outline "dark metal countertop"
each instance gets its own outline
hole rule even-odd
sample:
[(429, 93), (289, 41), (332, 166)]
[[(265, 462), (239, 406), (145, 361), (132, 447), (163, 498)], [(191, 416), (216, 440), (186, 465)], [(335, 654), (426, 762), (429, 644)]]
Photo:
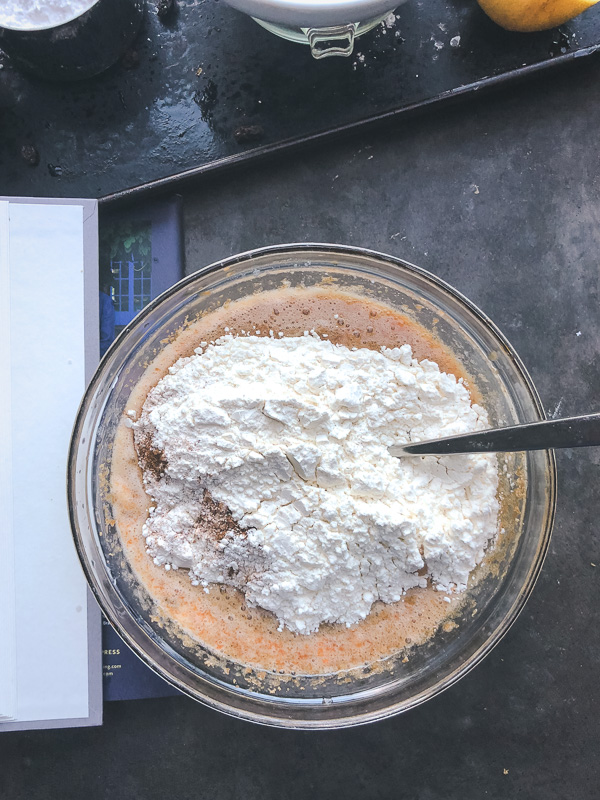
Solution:
[[(206, 171), (278, 149), (285, 143), (321, 137), (329, 132), (350, 130), (370, 120), (384, 119), (436, 106), (594, 52), (600, 47), (600, 8), (594, 8), (557, 30), (528, 35), (505, 32), (488, 19), (474, 0), (410, 0), (398, 8), (395, 18), (356, 40), (354, 54), (349, 58), (311, 59), (306, 46), (290, 44), (259, 27), (254, 21), (219, 0), (177, 0), (176, 12), (163, 23), (156, 17), (154, 0), (148, 0), (146, 17), (140, 36), (119, 64), (100, 76), (80, 83), (54, 84), (23, 76), (0, 56), (0, 189), (8, 188), (18, 194), (96, 197), (110, 195), (150, 181), (159, 181), (178, 173)], [(33, 145), (39, 153), (39, 165), (30, 167), (21, 156), (22, 145)]]
[[(600, 126), (600, 61), (592, 59), (525, 83), (357, 136), (206, 178), (187, 189), (184, 200), (188, 270), (251, 247), (288, 241), (326, 241), (360, 245), (395, 254), (434, 272), (468, 296), (499, 325), (528, 366), (550, 416), (600, 411), (600, 167), (596, 132)], [(482, 664), (441, 696), (402, 716), (353, 730), (311, 734), (268, 729), (233, 720), (182, 697), (106, 705), (103, 728), (0, 735), (0, 796), (9, 800), (144, 798), (270, 799), (375, 798), (418, 800), (559, 800), (598, 796), (600, 727), (598, 673), (600, 654), (600, 450), (557, 452), (559, 482), (557, 517), (549, 554), (531, 600), (508, 634)], [(31, 192), (69, 193), (74, 185), (105, 192), (119, 174), (123, 185), (139, 178), (114, 147), (113, 119), (92, 113), (83, 132), (76, 117), (65, 141), (88, 141), (93, 158), (103, 152), (107, 171), (80, 179), (30, 179)], [(132, 70), (125, 106), (144, 105), (162, 83), (158, 71), (151, 80)], [(26, 192), (21, 166), (3, 164), (3, 193)], [(65, 142), (53, 141), (52, 126), (43, 133), (46, 151), (66, 150)], [(0, 133), (3, 147), (11, 146), (11, 126)], [(177, 107), (166, 109), (165, 125), (173, 125)], [(9, 114), (34, 115), (34, 107)]]

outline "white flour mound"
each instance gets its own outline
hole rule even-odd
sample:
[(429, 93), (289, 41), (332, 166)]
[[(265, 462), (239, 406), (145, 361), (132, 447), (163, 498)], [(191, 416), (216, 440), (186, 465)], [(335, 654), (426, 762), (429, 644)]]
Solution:
[[(169, 466), (159, 480), (147, 472), (144, 485), (155, 503), (144, 528), (147, 550), (158, 566), (188, 568), (193, 584), (227, 583), (244, 591), (248, 602), (273, 612), (282, 626), (298, 633), (312, 633), (324, 622), (352, 624), (366, 617), (375, 601), (396, 602), (411, 587), (425, 586), (424, 567), (435, 588), (445, 592), (463, 591), (473, 568), (482, 560), (485, 548), (497, 532), (497, 463), (495, 455), (393, 458), (387, 446), (489, 427), (485, 410), (471, 403), (467, 387), (429, 360), (415, 361), (409, 345), (379, 351), (351, 349), (305, 333), (304, 337), (279, 338), (225, 336), (177, 362), (150, 393), (135, 427), (137, 437), (151, 435), (154, 446), (162, 450)], [(229, 531), (221, 541), (197, 534), (204, 490), (226, 505), (244, 533)]]
[(0, 26), (24, 30), (40, 29), (52, 27), (62, 24), (78, 16), (95, 4), (96, 0), (0, 0)]

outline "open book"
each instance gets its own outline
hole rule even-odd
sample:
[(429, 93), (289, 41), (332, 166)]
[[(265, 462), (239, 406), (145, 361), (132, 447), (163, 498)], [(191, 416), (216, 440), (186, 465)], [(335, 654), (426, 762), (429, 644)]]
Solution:
[(71, 538), (66, 495), (66, 463), (71, 430), (84, 388), (98, 361), (98, 285), (97, 202), (86, 200), (35, 200), (0, 197), (0, 473), (0, 730), (101, 724), (101, 615), (87, 585)]

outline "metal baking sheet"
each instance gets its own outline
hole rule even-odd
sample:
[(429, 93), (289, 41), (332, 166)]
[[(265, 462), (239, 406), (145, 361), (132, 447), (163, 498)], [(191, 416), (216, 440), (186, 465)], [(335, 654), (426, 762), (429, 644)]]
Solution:
[[(206, 172), (279, 151), (284, 148), (439, 104), (596, 52), (600, 47), (600, 6), (558, 29), (536, 34), (508, 34), (490, 21), (473, 0), (408, 0), (391, 20), (357, 40), (352, 57), (313, 60), (306, 47), (279, 39), (220, 0), (178, 0), (174, 16), (166, 24), (157, 17), (153, 0), (149, 0), (144, 28), (134, 47), (120, 63), (102, 75), (80, 83), (54, 84), (22, 75), (4, 56), (0, 60), (0, 188), (14, 194), (99, 197), (106, 202), (127, 198), (135, 187), (159, 191)], [(29, 162), (22, 155), (23, 145), (32, 145), (28, 152)]]

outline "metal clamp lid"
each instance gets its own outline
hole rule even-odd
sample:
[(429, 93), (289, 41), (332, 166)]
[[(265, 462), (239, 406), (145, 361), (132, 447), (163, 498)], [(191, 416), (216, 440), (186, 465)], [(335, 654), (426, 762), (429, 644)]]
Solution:
[(354, 41), (358, 23), (349, 23), (343, 25), (319, 28), (309, 28), (305, 29), (310, 47), (311, 54), (315, 59), (319, 59), (332, 56), (341, 56), (348, 57), (353, 53)]

